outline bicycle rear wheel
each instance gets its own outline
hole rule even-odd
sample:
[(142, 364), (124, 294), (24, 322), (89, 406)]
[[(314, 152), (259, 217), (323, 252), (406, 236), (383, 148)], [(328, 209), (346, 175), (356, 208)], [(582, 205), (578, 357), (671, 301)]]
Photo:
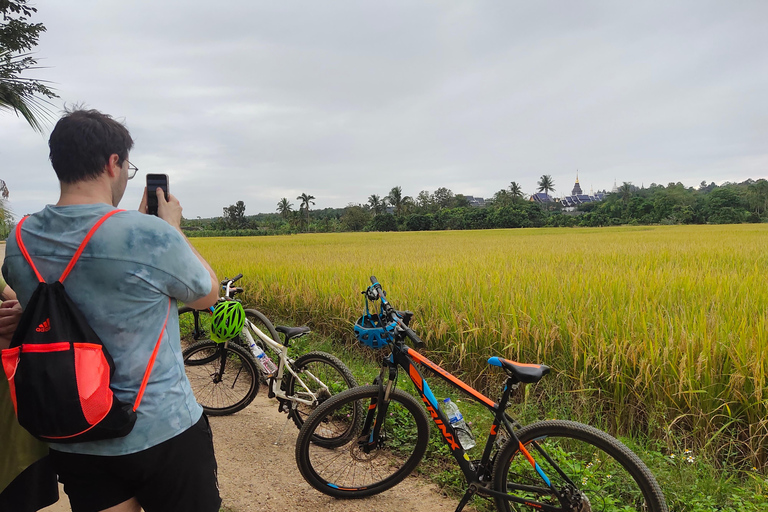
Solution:
[[(667, 512), (667, 508), (661, 489), (650, 471), (636, 455), (618, 440), (595, 428), (574, 422), (557, 420), (539, 422), (526, 426), (515, 433), (560, 495), (556, 496), (548, 487), (520, 449), (513, 441), (508, 442), (497, 455), (492, 477), (494, 489), (525, 500), (562, 508), (563, 511), (584, 510), (597, 512), (622, 511)], [(512, 511), (531, 510), (540, 506), (520, 504), (495, 497), (497, 511)]]
[[(310, 352), (299, 357), (293, 364), (293, 369), (298, 374), (295, 378), (290, 372), (287, 376), (286, 392), (287, 396), (308, 400), (313, 400), (312, 393), (316, 397), (313, 404), (306, 404), (299, 402), (294, 402), (289, 413), (299, 430), (311, 413), (320, 405), (335, 395), (352, 388), (357, 387), (357, 383), (351, 372), (345, 364), (333, 355), (323, 352)], [(348, 433), (344, 432), (327, 432), (315, 431), (312, 441), (329, 447), (341, 441)], [(362, 405), (358, 402), (356, 407), (352, 411), (355, 416), (348, 424), (352, 425), (356, 424), (358, 418), (362, 418), (363, 414)]]
[[(280, 341), (280, 337), (271, 321), (263, 314), (257, 310), (250, 308), (245, 310), (246, 318), (257, 328), (273, 340), (279, 343)], [(255, 341), (266, 351), (272, 349), (266, 345), (251, 327), (246, 323), (246, 328), (248, 328)], [(273, 357), (271, 353), (269, 357)]]
[(229, 415), (241, 410), (252, 402), (259, 390), (259, 372), (256, 364), (249, 352), (240, 346), (232, 343), (221, 344), (208, 340), (204, 340), (189, 347), (183, 351), (185, 370), (195, 397), (208, 415)]
[[(355, 409), (361, 407), (374, 415), (377, 410), (368, 408), (378, 398), (379, 385), (370, 385), (351, 389), (333, 397), (321, 405), (307, 419), (298, 436), (295, 452), (298, 466), (302, 475), (311, 486), (324, 493), (339, 498), (360, 498), (380, 493), (396, 485), (414, 470), (425, 453), (429, 436), (429, 421), (419, 402), (406, 392), (396, 389), (391, 394), (384, 422), (381, 426), (380, 434), (372, 449), (367, 449), (370, 432), (362, 432), (362, 422), (355, 419)], [(315, 435), (343, 439), (343, 444), (330, 448), (321, 446), (311, 441)]]

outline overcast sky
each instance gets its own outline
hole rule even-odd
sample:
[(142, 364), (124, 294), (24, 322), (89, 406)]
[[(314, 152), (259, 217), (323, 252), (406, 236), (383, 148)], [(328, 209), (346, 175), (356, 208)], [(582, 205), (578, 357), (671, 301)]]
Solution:
[[(277, 202), (285, 196), (298, 208), (297, 196), (304, 192), (316, 196), (314, 208), (343, 207), (400, 185), (407, 196), (444, 186), (456, 193), (487, 197), (516, 180), (529, 195), (543, 173), (553, 176), (557, 195), (570, 193), (578, 171), (583, 191), (607, 189), (626, 181), (637, 185), (736, 181), (768, 177), (768, 1), (508, 1), (345, 1), (231, 0), (227, 2), (188, 0), (31, 0), (39, 10), (33, 20), (47, 26), (35, 53), (42, 68), (27, 75), (51, 81), (60, 98), (52, 106), (57, 119), (63, 104), (81, 103), (124, 120), (136, 141), (130, 159), (141, 171), (129, 185), (121, 207), (137, 207), (147, 172), (168, 173), (171, 192), (180, 197), (186, 218), (220, 216), (223, 207), (243, 199), (247, 214), (275, 211)], [(47, 159), (47, 141), (53, 123), (40, 135), (11, 113), (0, 111), (0, 176), (11, 188), (10, 206), (17, 215), (34, 212), (58, 200), (58, 183)]]

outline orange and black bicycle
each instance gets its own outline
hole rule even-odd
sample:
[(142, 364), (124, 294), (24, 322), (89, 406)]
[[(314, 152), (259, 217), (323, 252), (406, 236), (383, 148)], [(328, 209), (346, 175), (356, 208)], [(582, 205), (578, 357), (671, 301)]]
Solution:
[[(406, 338), (419, 348), (424, 344), (408, 325), (413, 313), (392, 308), (375, 276), (371, 278), (372, 285), (365, 290), (366, 312), (355, 327), (358, 340), (373, 348), (391, 348), (384, 358), (381, 372), (373, 385), (352, 388), (334, 396), (322, 404), (308, 417), (300, 431), (295, 450), (298, 467), (308, 483), (321, 492), (339, 498), (358, 498), (380, 493), (396, 485), (415, 469), (427, 450), (431, 418), (467, 480), (467, 489), (455, 511), (460, 512), (475, 494), (493, 501), (498, 511), (541, 510), (556, 512), (629, 511), (664, 512), (668, 510), (661, 490), (652, 473), (634, 453), (618, 440), (595, 428), (571, 421), (549, 420), (522, 426), (506, 413), (512, 391), (521, 384), (536, 383), (549, 372), (548, 366), (522, 363), (491, 356), (488, 363), (506, 372), (507, 376), (499, 401), (494, 401), (452, 375), (406, 344)], [(467, 426), (455, 415), (453, 425), (420, 372), (426, 367), (449, 385), (486, 407), (494, 418), (479, 460), (472, 460), (464, 446), (474, 443)], [(410, 394), (396, 387), (400, 367), (413, 382), (423, 405)], [(335, 444), (319, 446), (310, 441), (316, 435), (335, 439)], [(380, 313), (368, 312), (368, 301), (380, 301)], [(362, 405), (368, 411), (364, 418), (355, 413)]]

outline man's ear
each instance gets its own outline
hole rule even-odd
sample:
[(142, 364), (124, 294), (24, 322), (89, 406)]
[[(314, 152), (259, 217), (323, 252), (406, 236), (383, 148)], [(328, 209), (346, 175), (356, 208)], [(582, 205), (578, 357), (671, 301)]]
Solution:
[(106, 169), (110, 177), (113, 178), (120, 175), (121, 169), (121, 165), (119, 164), (120, 158), (118, 154), (112, 154), (109, 158), (107, 165), (106, 164)]

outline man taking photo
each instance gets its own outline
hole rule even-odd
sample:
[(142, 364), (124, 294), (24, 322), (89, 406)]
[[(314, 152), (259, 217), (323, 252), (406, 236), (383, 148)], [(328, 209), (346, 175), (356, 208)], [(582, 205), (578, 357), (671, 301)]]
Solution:
[[(138, 211), (123, 211), (110, 216), (92, 237), (66, 280), (65, 289), (112, 357), (115, 369), (110, 386), (118, 400), (134, 403), (158, 337), (162, 331), (158, 352), (142, 398), (133, 429), (124, 437), (87, 442), (51, 445), (51, 458), (74, 512), (136, 512), (142, 508), (147, 512), (189, 511), (218, 512), (220, 504), (211, 431), (186, 379), (181, 351), (176, 300), (200, 309), (213, 305), (218, 298), (218, 281), (211, 267), (180, 232), (182, 206), (172, 194), (166, 199), (161, 189), (146, 191)], [(96, 110), (75, 110), (66, 113), (57, 123), (49, 139), (50, 159), (61, 186), (60, 201), (27, 218), (20, 233), (29, 256), (46, 282), (52, 283), (60, 276), (85, 236), (98, 220), (116, 207), (137, 170), (128, 160), (134, 142), (125, 126)], [(15, 232), (9, 236), (2, 271), (9, 285), (15, 290), (22, 307), (26, 306), (39, 280), (18, 247)], [(146, 215), (147, 193), (157, 196), (158, 216)]]

